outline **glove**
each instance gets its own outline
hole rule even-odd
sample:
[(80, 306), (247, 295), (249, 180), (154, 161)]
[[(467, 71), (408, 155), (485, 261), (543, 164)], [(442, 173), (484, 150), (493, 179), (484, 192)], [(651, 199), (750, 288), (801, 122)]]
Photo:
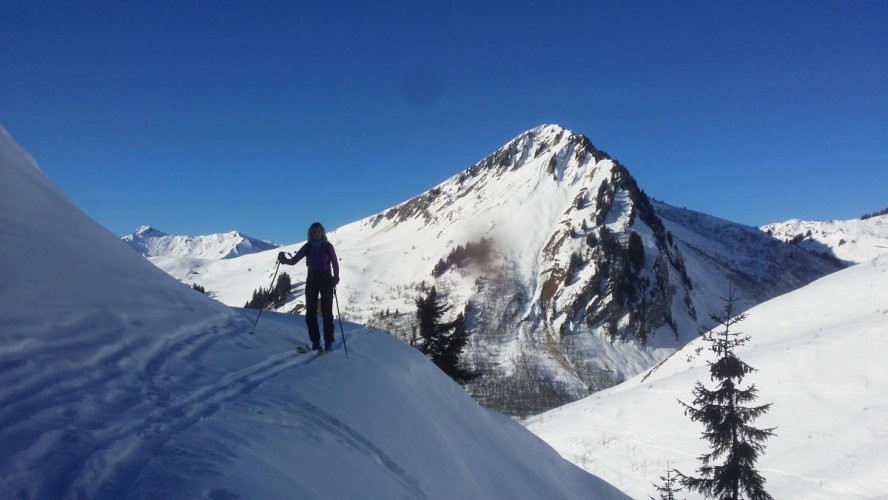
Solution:
[(336, 275), (333, 279), (333, 283), (334, 287), (337, 286), (340, 281), (340, 278), (337, 276)]
[(278, 253), (277, 259), (279, 263), (287, 263), (288, 260), (285, 254), (286, 253), (282, 251)]

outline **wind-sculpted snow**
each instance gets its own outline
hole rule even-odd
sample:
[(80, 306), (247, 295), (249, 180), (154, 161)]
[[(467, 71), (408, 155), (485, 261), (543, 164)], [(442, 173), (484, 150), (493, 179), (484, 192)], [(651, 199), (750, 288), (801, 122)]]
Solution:
[(308, 338), (303, 317), (265, 313), (254, 335), (249, 334), (257, 311), (234, 310), (177, 282), (85, 216), (47, 180), (30, 157), (0, 128), (0, 402), (0, 498), (259, 498), (514, 498), (525, 496), (556, 498), (626, 498), (619, 491), (560, 458), (550, 447), (508, 418), (479, 406), (417, 351), (384, 334), (349, 323), (344, 324), (351, 358), (344, 358), (340, 336), (333, 353), (323, 357), (295, 351)]

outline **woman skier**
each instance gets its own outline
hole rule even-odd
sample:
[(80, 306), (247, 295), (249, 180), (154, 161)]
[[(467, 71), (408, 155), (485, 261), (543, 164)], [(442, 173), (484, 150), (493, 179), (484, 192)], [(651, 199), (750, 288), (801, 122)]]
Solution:
[(333, 246), (327, 239), (325, 230), (322, 224), (314, 221), (308, 229), (308, 241), (289, 259), (283, 251), (278, 254), (278, 261), (282, 264), (293, 265), (305, 258), (308, 270), (305, 288), (306, 321), (313, 350), (321, 351), (319, 326), (317, 317), (318, 309), (318, 297), (320, 293), (321, 312), (323, 317), (324, 341), (324, 351), (332, 351), (334, 340), (334, 318), (332, 310), (334, 297), (334, 288), (339, 282), (339, 269), (338, 260)]

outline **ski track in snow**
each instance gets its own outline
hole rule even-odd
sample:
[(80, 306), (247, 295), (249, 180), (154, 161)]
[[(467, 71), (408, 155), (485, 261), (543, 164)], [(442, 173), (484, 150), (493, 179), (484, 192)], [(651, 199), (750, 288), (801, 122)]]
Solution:
[[(148, 361), (133, 382), (124, 380), (123, 384), (140, 383), (144, 399), (127, 396), (122, 400), (113, 396), (116, 378), (122, 374), (114, 367), (122, 360), (136, 355), (145, 345), (120, 344), (98, 356), (92, 368), (85, 365), (52, 373), (19, 387), (0, 401), (0, 428), (9, 428), (26, 424), (31, 418), (48, 411), (60, 411), (66, 417), (73, 419), (79, 416), (76, 411), (69, 412), (64, 409), (72, 394), (83, 391), (84, 387), (101, 388), (110, 395), (110, 403), (120, 412), (137, 412), (149, 405), (155, 409), (143, 417), (124, 419), (126, 424), (117, 426), (91, 425), (66, 426), (58, 432), (48, 432), (33, 444), (33, 452), (43, 456), (39, 460), (50, 460), (54, 446), (45, 446), (46, 442), (75, 439), (92, 444), (75, 452), (82, 466), (65, 474), (53, 490), (68, 492), (67, 498), (106, 496), (110, 492), (123, 493), (150, 460), (152, 450), (158, 449), (173, 436), (219, 411), (225, 403), (251, 392), (264, 383), (288, 370), (309, 364), (318, 357), (313, 353), (299, 353), (295, 350), (275, 354), (261, 361), (224, 376), (216, 383), (201, 385), (178, 397), (175, 404), (170, 404), (170, 395), (176, 380), (165, 380), (169, 371), (166, 367), (180, 360), (189, 364), (220, 341), (244, 334), (248, 321), (244, 318), (217, 325), (203, 325), (199, 332), (193, 327), (170, 336), (175, 340), (162, 344), (156, 352), (147, 356)], [(339, 429), (339, 434), (379, 457), (379, 461), (418, 494), (417, 482), (408, 478), (382, 451), (329, 415), (330, 429)], [(89, 440), (78, 437), (80, 433), (92, 434)], [(5, 371), (16, 370), (19, 366), (10, 365)], [(315, 408), (314, 413), (321, 414), (321, 410)]]
[[(69, 369), (59, 368), (30, 383), (20, 385), (17, 390), (0, 400), (0, 429), (26, 420), (49, 407), (73, 391), (82, 391), (84, 387), (103, 385), (118, 374), (113, 369), (123, 360), (133, 356), (145, 346), (123, 343), (114, 344), (114, 348), (108, 349), (92, 363), (77, 366)], [(194, 344), (201, 346), (217, 342), (221, 337), (219, 331), (230, 331), (235, 323), (229, 322), (225, 327), (201, 325), (196, 327), (192, 326), (174, 334), (176, 338), (186, 337), (185, 339), (162, 347), (152, 358), (145, 370), (146, 373), (156, 373), (161, 366), (178, 353), (184, 351), (184, 347)], [(15, 407), (15, 415), (5, 415), (5, 410)], [(199, 327), (201, 333), (189, 334)], [(109, 370), (96, 369), (95, 367), (108, 367)], [(95, 350), (102, 351), (101, 346), (97, 345)], [(59, 345), (54, 345), (52, 349), (59, 349)], [(149, 381), (149, 387), (157, 387)], [(83, 348), (82, 340), (77, 347)]]
[(334, 416), (325, 411), (321, 408), (299, 397), (294, 397), (294, 401), (298, 402), (297, 408), (306, 423), (319, 427), (347, 442), (352, 449), (362, 452), (369, 456), (382, 467), (386, 469), (411, 492), (410, 498), (428, 498), (421, 488), (419, 481), (413, 478), (380, 448), (358, 432)]
[[(158, 449), (176, 434), (185, 430), (195, 423), (216, 414), (225, 403), (251, 392), (267, 381), (288, 370), (310, 364), (319, 357), (314, 352), (300, 353), (295, 350), (276, 354), (262, 361), (227, 375), (216, 383), (196, 389), (180, 403), (153, 411), (145, 418), (116, 429), (107, 436), (97, 436), (97, 445), (84, 458), (82, 469), (76, 473), (66, 489), (71, 497), (116, 496), (115, 493), (124, 493), (126, 487), (132, 483), (152, 457), (152, 453), (146, 450)], [(154, 358), (161, 361), (172, 355), (173, 349), (167, 348)], [(99, 484), (99, 491), (90, 491), (90, 486)], [(187, 342), (180, 342), (173, 345), (189, 347)], [(213, 342), (205, 340), (191, 350), (198, 349), (204, 343)]]
[[(156, 406), (167, 406), (167, 401), (170, 395), (162, 383), (163, 373), (162, 369), (174, 359), (192, 361), (198, 358), (201, 353), (205, 352), (227, 336), (220, 334), (219, 328), (209, 328), (197, 334), (169, 344), (152, 356), (145, 366), (144, 373), (147, 377), (143, 377), (147, 395)], [(233, 321), (220, 331), (238, 331)]]

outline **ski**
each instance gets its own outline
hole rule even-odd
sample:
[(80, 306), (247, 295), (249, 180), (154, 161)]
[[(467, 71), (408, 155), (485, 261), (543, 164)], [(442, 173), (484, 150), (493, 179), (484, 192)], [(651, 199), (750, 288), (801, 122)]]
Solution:
[(299, 345), (296, 349), (297, 353), (303, 354), (316, 351), (318, 354), (318, 356), (322, 356), (333, 353), (331, 352), (333, 351), (320, 350), (308, 349), (307, 347)]

